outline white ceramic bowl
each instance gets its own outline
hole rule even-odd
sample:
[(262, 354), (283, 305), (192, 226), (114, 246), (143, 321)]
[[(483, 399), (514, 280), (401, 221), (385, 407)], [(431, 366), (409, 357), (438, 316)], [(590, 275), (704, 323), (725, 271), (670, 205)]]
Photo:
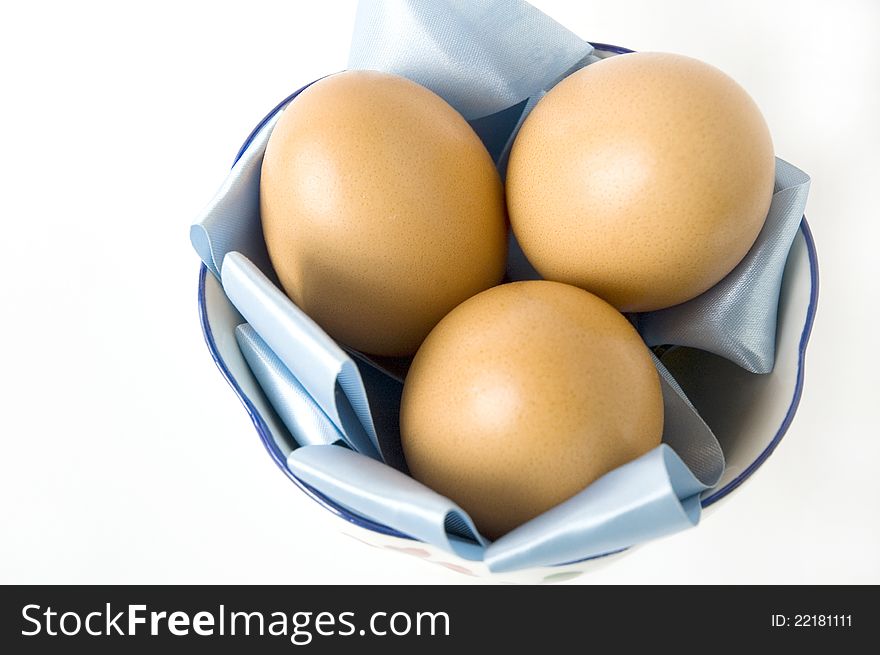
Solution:
[[(771, 373), (764, 375), (751, 374), (715, 356), (707, 356), (700, 366), (715, 384), (685, 390), (718, 437), (726, 458), (726, 470), (718, 485), (703, 496), (704, 516), (717, 507), (718, 501), (733, 496), (733, 492), (759, 468), (784, 436), (796, 412), (804, 383), (804, 359), (818, 299), (818, 266), (815, 246), (805, 217), (788, 256), (779, 303), (775, 368)], [(287, 455), (296, 447), (268, 402), (239, 350), (234, 334), (235, 327), (244, 321), (226, 297), (221, 286), (203, 265), (199, 273), (198, 304), (202, 328), (211, 355), (249, 414), (261, 440), (278, 467), (302, 490), (341, 519), (340, 526), (346, 534), (369, 545), (395, 550), (425, 559), (468, 575), (493, 575), (481, 563), (464, 560), (432, 546), (415, 541), (391, 528), (354, 514), (318, 492), (294, 476), (286, 466)], [(514, 582), (552, 582), (572, 578), (590, 569), (607, 564), (622, 552), (553, 567), (542, 567), (501, 574), (502, 579)], [(258, 130), (295, 95), (297, 91), (274, 108), (258, 125), (243, 145), (236, 158), (240, 157)], [(602, 57), (630, 51), (616, 46), (594, 44)]]

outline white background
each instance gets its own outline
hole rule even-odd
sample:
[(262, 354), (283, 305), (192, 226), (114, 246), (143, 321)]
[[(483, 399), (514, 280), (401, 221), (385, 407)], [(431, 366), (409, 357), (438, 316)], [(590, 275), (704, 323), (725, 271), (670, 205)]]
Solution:
[[(364, 546), (338, 533), (336, 519), (297, 490), (267, 457), (246, 414), (211, 361), (195, 313), (198, 260), (188, 242), (188, 224), (220, 185), (242, 140), (269, 109), (301, 84), (344, 67), (356, 3), (352, 2), (270, 2), (22, 3), (6, 7), (0, 29), (3, 99), (0, 103), (0, 345), (0, 582), (219, 583), (320, 583), (343, 582), (472, 583), (472, 579), (410, 557)], [(871, 0), (831, 2), (732, 0), (534, 2), (583, 37), (644, 50), (675, 51), (704, 59), (728, 72), (753, 94), (771, 126), (778, 154), (813, 175), (808, 211), (822, 267), (820, 307), (807, 360), (807, 382), (799, 413), (778, 450), (734, 498), (697, 528), (648, 545), (577, 582), (745, 583), (880, 582), (878, 379), (878, 213), (880, 178), (880, 4)]]

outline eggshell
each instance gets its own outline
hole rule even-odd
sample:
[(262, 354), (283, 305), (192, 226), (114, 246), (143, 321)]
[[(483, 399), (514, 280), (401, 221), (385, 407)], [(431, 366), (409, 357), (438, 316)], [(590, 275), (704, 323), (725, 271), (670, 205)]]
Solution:
[(507, 176), (507, 197), (512, 229), (529, 260), (544, 277), (589, 289), (623, 311), (648, 311), (677, 304), (701, 294), (729, 273), (751, 248), (766, 218), (774, 187), (775, 158), (769, 130), (756, 104), (736, 82), (714, 67), (694, 59), (667, 53), (631, 53), (605, 59), (568, 76), (540, 100), (525, 122), (512, 147)]
[(603, 474), (649, 451), (660, 443), (663, 424), (663, 406), (659, 378), (647, 348), (629, 322), (611, 306), (594, 295), (572, 286), (551, 281), (527, 281), (501, 285), (475, 296), (457, 307), (436, 326), (418, 351), (405, 382), (400, 416), (403, 451), (412, 476), (465, 508), (485, 536), (495, 538), (574, 495)]
[(328, 77), (307, 88), (286, 108), (269, 139), (262, 167), (260, 203), (264, 236), (273, 267), (287, 295), (334, 338), (355, 349), (379, 355), (411, 355), (434, 325), (459, 302), (499, 282), (503, 274), (506, 252), (506, 215), (501, 181), (488, 152), (466, 121), (438, 95), (402, 77), (371, 71), (348, 71)]

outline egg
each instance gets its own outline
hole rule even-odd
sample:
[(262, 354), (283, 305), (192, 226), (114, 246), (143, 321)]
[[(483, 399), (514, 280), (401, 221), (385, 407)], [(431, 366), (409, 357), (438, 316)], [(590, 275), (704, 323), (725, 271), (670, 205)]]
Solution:
[(770, 132), (755, 102), (732, 78), (708, 64), (684, 56), (662, 53), (632, 53), (601, 60), (567, 77), (540, 100), (525, 121), (511, 149), (506, 182), (508, 208), (512, 228), (527, 258), (543, 277), (576, 285), (595, 293), (626, 313), (654, 310), (685, 302), (712, 287), (736, 266), (752, 246), (767, 215), (774, 188), (775, 158)]
[(352, 348), (376, 355), (401, 356), (413, 354), (427, 334), (442, 317), (463, 300), (499, 282), (505, 269), (507, 223), (502, 182), (487, 150), (465, 119), (435, 93), (403, 77), (371, 71), (349, 71), (327, 77), (306, 88), (287, 106), (270, 136), (261, 169), (260, 207), (263, 232), (271, 263), (286, 294), (333, 338)]
[(402, 447), (411, 476), (461, 505), (486, 537), (496, 538), (576, 494), (604, 474), (660, 445), (663, 425), (663, 405), (659, 377), (648, 350), (631, 324), (614, 307), (587, 291), (562, 283), (538, 280), (504, 284), (478, 294), (457, 307), (436, 326), (418, 350), (405, 381), (400, 417)]

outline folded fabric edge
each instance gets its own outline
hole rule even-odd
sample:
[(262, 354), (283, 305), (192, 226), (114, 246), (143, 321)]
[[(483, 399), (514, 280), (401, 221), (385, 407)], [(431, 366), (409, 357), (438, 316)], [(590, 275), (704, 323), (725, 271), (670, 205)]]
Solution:
[(662, 444), (661, 450), (669, 483), (676, 497), (679, 501), (682, 513), (681, 517), (693, 527), (697, 525), (701, 516), (700, 494), (709, 488), (696, 477), (687, 465), (669, 445)]
[[(664, 419), (663, 442), (670, 447), (686, 465), (695, 478), (708, 489), (714, 487), (722, 477), (726, 466), (725, 456), (716, 436), (691, 402), (671, 373), (657, 356), (649, 350), (661, 382), (664, 405)], [(684, 431), (688, 443), (681, 443), (682, 436), (677, 430)], [(681, 424), (688, 419), (692, 420), (690, 427)], [(684, 409), (685, 415), (681, 415), (680, 409)]]
[[(698, 525), (701, 510), (698, 493), (706, 487), (696, 479), (676, 453), (665, 443), (645, 455), (605, 475), (578, 494), (510, 532), (487, 547), (484, 561), (491, 572), (503, 572), (537, 566), (551, 566), (604, 556), (650, 540)], [(618, 504), (607, 506), (596, 500), (608, 495), (607, 487), (616, 487), (623, 477), (654, 471), (653, 483), (662, 485), (662, 489), (636, 489), (636, 484), (626, 491), (631, 497), (619, 499)], [(641, 476), (640, 483), (652, 482)], [(656, 475), (661, 468), (660, 478)]]
[(481, 560), (483, 549), (488, 542), (480, 535), (468, 514), (452, 501), (405, 474), (356, 452), (335, 446), (325, 445), (308, 445), (291, 452), (286, 464), (292, 474), (351, 512), (392, 528), (417, 540), (433, 545), (471, 560)]
[[(787, 257), (802, 220), (810, 184), (810, 177), (799, 168), (777, 157), (773, 197), (763, 228), (749, 251), (731, 272), (715, 285), (695, 298), (675, 306), (637, 315), (637, 328), (648, 346), (677, 345), (697, 348), (725, 358), (751, 373), (764, 374), (772, 372), (775, 364), (775, 339), (779, 289)], [(768, 301), (753, 303), (750, 321), (763, 323), (765, 331), (756, 339), (753, 327), (744, 322), (745, 317), (739, 315), (734, 326), (747, 326), (738, 333), (728, 325), (722, 327), (722, 320), (730, 320), (728, 315), (718, 313), (717, 308), (731, 305), (730, 293), (744, 293), (739, 287), (741, 279), (755, 279), (752, 272), (757, 269), (765, 272), (764, 279), (772, 280), (776, 295)]]
[[(259, 217), (254, 215), (254, 211), (259, 211), (251, 205), (259, 195), (246, 194), (249, 200), (239, 197), (239, 202), (245, 202), (245, 211), (240, 207), (233, 223), (229, 223), (228, 208), (229, 198), (248, 188), (248, 180), (257, 175), (268, 140), (285, 104), (281, 103), (256, 131), (247, 146), (241, 152), (210, 201), (199, 213), (190, 228), (190, 241), (195, 251), (215, 277), (220, 279), (223, 259), (229, 250), (246, 250), (249, 256), (263, 255), (264, 246), (247, 248), (243, 241), (253, 244), (250, 240), (242, 240), (242, 228), (259, 221)], [(216, 243), (212, 233), (217, 236)], [(258, 240), (262, 242), (261, 233)]]
[(774, 194), (787, 189), (802, 188), (804, 203), (811, 183), (811, 177), (804, 171), (790, 162), (779, 157), (775, 157), (777, 171), (776, 182), (774, 186)]
[[(348, 372), (345, 390), (340, 394), (340, 377), (350, 359), (327, 334), (264, 275), (249, 259), (240, 253), (233, 251), (226, 254), (221, 269), (221, 282), (227, 297), (278, 358), (286, 366), (335, 425), (351, 439), (356, 439), (362, 431), (364, 438), (359, 440), (358, 450), (366, 452), (376, 448), (375, 430), (368, 412), (357, 414), (347, 393), (362, 392), (365, 397), (356, 403), (368, 406), (362, 382), (359, 386), (350, 378), (360, 373)], [(362, 420), (368, 420), (370, 427), (363, 425)], [(375, 457), (382, 457), (377, 449)], [(354, 420), (349, 421), (349, 413)]]
[(376, 452), (381, 457), (382, 451), (374, 424), (367, 394), (360, 372), (356, 364), (348, 357), (343, 363), (338, 376), (338, 383), (351, 406), (359, 422), (364, 429)]
[[(485, 0), (472, 7), (447, 10), (447, 3), (413, 2), (379, 2), (372, 0), (361, 0), (358, 5), (348, 59), (348, 69), (375, 69), (404, 75), (437, 93), (469, 120), (492, 114), (506, 106), (517, 104), (593, 52), (592, 46), (541, 10), (522, 0)], [(491, 81), (494, 94), (491, 100), (473, 93), (474, 79), (470, 72), (479, 73), (479, 79)], [(442, 85), (435, 82), (433, 72), (451, 64), (458, 64), (457, 74), (446, 77)], [(487, 37), (485, 17), (490, 15), (492, 23), (489, 36), (498, 35), (494, 40)], [(468, 93), (463, 95), (461, 85), (469, 82)], [(533, 88), (524, 88), (523, 81), (528, 81)], [(489, 5), (498, 5), (497, 9), (489, 11)], [(511, 28), (518, 28), (520, 33), (515, 35)], [(445, 83), (450, 80), (458, 83), (450, 86)], [(502, 98), (507, 105), (498, 106)]]
[(219, 268), (216, 264), (214, 258), (210, 235), (201, 223), (197, 223), (190, 226), (190, 242), (196, 252), (209, 271), (219, 280), (220, 276)]
[(330, 444), (341, 441), (352, 447), (345, 436), (321, 409), (303, 386), (248, 323), (243, 323), (235, 328), (235, 337), (246, 362), (267, 399), (296, 443), (300, 446), (312, 444)]

